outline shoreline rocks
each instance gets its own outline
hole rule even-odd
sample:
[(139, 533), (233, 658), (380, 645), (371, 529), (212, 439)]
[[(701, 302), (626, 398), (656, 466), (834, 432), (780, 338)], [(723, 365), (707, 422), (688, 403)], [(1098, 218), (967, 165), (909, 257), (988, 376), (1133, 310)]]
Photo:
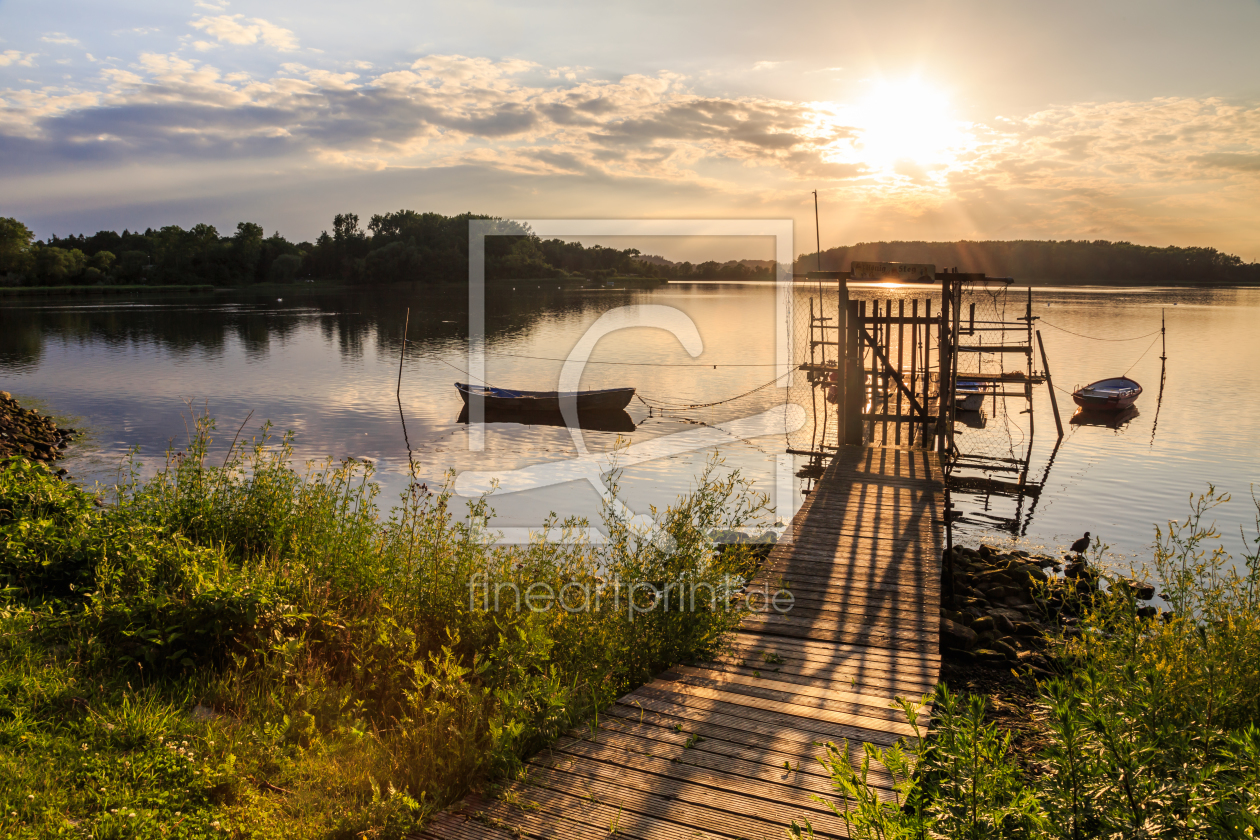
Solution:
[(0, 391), (0, 458), (20, 456), (29, 460), (50, 464), (62, 456), (64, 450), (79, 433), (74, 429), (58, 427), (54, 420), (22, 406), (7, 392)]
[[(1066, 555), (1061, 559), (1016, 549), (1007, 551), (983, 544), (976, 549), (956, 545), (943, 555), (940, 639), (942, 653), (959, 660), (999, 664), (1019, 664), (1048, 675), (1050, 666), (1043, 653), (1051, 636), (1074, 633), (1078, 605), (1098, 591), (1101, 575), (1079, 555)], [(1118, 580), (1138, 602), (1150, 600), (1156, 592), (1152, 584)], [(1147, 605), (1138, 609), (1140, 615), (1155, 614), (1156, 608)], [(948, 597), (952, 582), (953, 598)]]

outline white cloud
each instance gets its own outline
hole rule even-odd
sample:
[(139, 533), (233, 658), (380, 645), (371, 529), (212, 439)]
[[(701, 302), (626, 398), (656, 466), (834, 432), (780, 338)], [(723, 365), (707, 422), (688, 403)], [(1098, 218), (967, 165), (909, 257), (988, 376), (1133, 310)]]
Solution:
[(767, 70), (780, 66), (785, 62), (780, 61), (762, 60), (754, 63), (752, 68), (754, 71)]
[(550, 78), (562, 78), (569, 81), (576, 81), (578, 75), (589, 72), (592, 68), (585, 66), (561, 66), (549, 69), (548, 73)]
[(298, 49), (297, 36), (291, 31), (259, 18), (245, 19), (241, 14), (234, 15), (204, 16), (192, 21), (191, 25), (222, 42), (238, 45), (249, 45), (261, 43), (281, 51), (293, 51)]
[(201, 40), (196, 40), (193, 43), (193, 48), (200, 52), (204, 52), (219, 48), (220, 45)]
[(229, 3), (225, 0), (197, 0), (194, 5), (198, 7), (214, 11), (223, 11), (228, 7)]
[(320, 69), (313, 69), (299, 63), (286, 63), (281, 65), (281, 69), (285, 72), (297, 76), (303, 76), (319, 88), (326, 90), (337, 90), (342, 91), (355, 89), (360, 86), (350, 82), (361, 77), (357, 74), (352, 72), (336, 73)]
[(80, 43), (78, 39), (71, 37), (64, 33), (58, 32), (50, 32), (42, 36), (41, 40), (48, 43), (59, 45), (68, 45), (79, 46)]
[[(103, 69), (95, 89), (50, 88), (0, 92), (0, 133), (37, 142), (40, 158), (55, 166), (61, 154), (80, 160), (99, 142), (127, 160), (188, 159), (209, 166), (217, 159), (284, 158), (318, 167), (379, 169), (472, 166), (535, 176), (562, 175), (667, 187), (683, 184), (738, 200), (794, 201), (808, 183), (841, 191), (864, 213), (887, 221), (889, 234), (915, 218), (962, 219), (967, 229), (937, 228), (937, 235), (1051, 236), (1084, 234), (1124, 239), (1134, 231), (1169, 230), (1185, 241), (1222, 241), (1211, 229), (1260, 217), (1260, 106), (1209, 99), (1177, 99), (1079, 104), (958, 129), (964, 149), (946, 164), (898, 159), (884, 170), (859, 156), (838, 158), (832, 151), (862, 138), (863, 128), (841, 119), (835, 104), (696, 95), (676, 74), (632, 75), (609, 81), (582, 79), (576, 67), (544, 68), (530, 62), (455, 55), (426, 55), (404, 69), (372, 73), (367, 62), (338, 63), (324, 68), (289, 62), (270, 78), (239, 71), (226, 73), (205, 62), (176, 54), (146, 53), (127, 69)], [(0, 56), (0, 64), (28, 63), (33, 55), (9, 51)], [(225, 43), (248, 35), (226, 29)], [(238, 28), (253, 24), (230, 17)]]
[(0, 54), (0, 67), (13, 66), (34, 67), (34, 58), (39, 54), (35, 53), (25, 53), (14, 50), (7, 50)]

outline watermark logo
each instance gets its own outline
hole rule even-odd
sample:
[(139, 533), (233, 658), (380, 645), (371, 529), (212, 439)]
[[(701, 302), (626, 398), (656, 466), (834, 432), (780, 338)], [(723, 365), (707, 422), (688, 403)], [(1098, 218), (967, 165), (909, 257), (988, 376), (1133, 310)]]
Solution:
[[(610, 453), (592, 453), (587, 448), (578, 416), (577, 399), (582, 373), (600, 339), (625, 328), (646, 327), (669, 331), (692, 358), (699, 356), (705, 345), (693, 320), (679, 309), (658, 304), (618, 306), (602, 314), (567, 354), (557, 384), (560, 410), (576, 452), (573, 458), (502, 471), (472, 470), (458, 474), (454, 489), (460, 496), (524, 492), (584, 479), (630, 526), (649, 531), (656, 525), (651, 516), (636, 514), (615, 498), (605, 478), (612, 470), (768, 435), (795, 432), (806, 423), (804, 408), (790, 402), (748, 417), (685, 430), (635, 443)], [(793, 362), (790, 336), (791, 310), (792, 220), (531, 220), (508, 224), (491, 220), (471, 220), (468, 372), (474, 384), (485, 383), (485, 241), (487, 236), (520, 234), (525, 225), (538, 237), (635, 235), (652, 236), (774, 236), (776, 257), (775, 354), (774, 373), (779, 387), (787, 387)], [(790, 522), (793, 481), (791, 455), (775, 456), (775, 518)], [(473, 393), (468, 397), (469, 448), (478, 452), (485, 448), (485, 404), (483, 394)], [(532, 537), (528, 528), (503, 528), (498, 531), (501, 543), (529, 543)], [(654, 604), (668, 603), (667, 593), (657, 593), (649, 600)], [(602, 538), (593, 528), (586, 536), (597, 543)], [(550, 592), (551, 602), (561, 603), (560, 593)]]
[(608, 580), (566, 582), (558, 586), (545, 582), (523, 585), (510, 581), (492, 581), (483, 573), (477, 573), (469, 580), (469, 611), (545, 612), (558, 609), (568, 613), (597, 612), (606, 608), (618, 613), (624, 609), (629, 620), (648, 613), (695, 612), (700, 608), (716, 611), (741, 599), (748, 612), (785, 615), (793, 609), (795, 599), (790, 590), (782, 587), (772, 592), (764, 585), (746, 586), (736, 578), (728, 577), (718, 584), (701, 581), (648, 582), (644, 581), (625, 582), (615, 577)]

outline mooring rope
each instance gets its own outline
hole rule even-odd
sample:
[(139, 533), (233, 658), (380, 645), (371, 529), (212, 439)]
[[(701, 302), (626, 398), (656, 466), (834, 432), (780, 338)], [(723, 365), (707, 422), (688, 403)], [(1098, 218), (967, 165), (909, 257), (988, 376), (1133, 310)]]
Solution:
[(1159, 340), (1157, 337), (1148, 347), (1138, 359), (1121, 375), (1126, 376), (1150, 351)]
[(681, 403), (650, 401), (636, 391), (635, 397), (651, 409), (666, 411), (705, 408), (725, 404), (746, 397), (770, 387), (793, 373), (794, 369), (750, 390), (725, 399), (706, 403), (693, 403), (687, 404)]
[(1155, 330), (1151, 332), (1137, 336), (1125, 338), (1105, 338), (1081, 334), (1056, 325), (1044, 320), (1039, 319), (1041, 324), (1056, 329), (1074, 336), (1084, 338), (1090, 340), (1114, 342), (1125, 342), (1145, 338), (1160, 333), (1162, 330)]

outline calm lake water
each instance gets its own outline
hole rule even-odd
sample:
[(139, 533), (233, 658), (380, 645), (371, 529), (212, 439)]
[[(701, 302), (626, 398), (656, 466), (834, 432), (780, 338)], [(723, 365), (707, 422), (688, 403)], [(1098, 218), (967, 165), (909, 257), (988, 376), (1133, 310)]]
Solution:
[[(6, 300), (0, 303), (0, 388), (66, 418), (90, 435), (64, 462), (77, 481), (111, 481), (124, 454), (134, 446), (151, 471), (169, 445), (184, 442), (191, 411), (215, 416), (223, 446), (249, 416), (242, 438), (256, 436), (263, 421), (294, 432), (298, 459), (357, 458), (373, 461), (386, 503), (406, 486), (407, 456), (395, 398), (405, 310), (410, 309), (409, 343), (403, 362), (402, 398), (410, 439), (424, 480), (440, 484), (448, 470), (512, 475), (514, 469), (572, 458), (576, 445), (564, 427), (490, 422), (483, 451), (472, 451), (454, 381), (467, 381), (467, 302), (462, 290), (285, 291), (282, 298), (246, 293)], [(1136, 415), (1119, 428), (1070, 424), (1058, 448), (1045, 387), (1037, 390), (1029, 477), (1046, 480), (1039, 500), (960, 495), (962, 539), (1008, 540), (1031, 547), (1064, 545), (1088, 529), (1108, 542), (1119, 557), (1148, 557), (1153, 524), (1184, 516), (1188, 497), (1213, 483), (1236, 498), (1216, 514), (1227, 543), (1237, 550), (1240, 525), (1255, 529), (1249, 487), (1260, 475), (1260, 289), (1074, 288), (1034, 289), (1034, 303), (1056, 383), (1067, 388), (1126, 371), (1145, 386)], [(660, 304), (683, 311), (698, 329), (704, 348), (694, 359), (673, 335), (661, 329), (633, 328), (607, 336), (596, 345), (582, 376), (582, 388), (633, 386), (651, 402), (708, 403), (731, 398), (774, 380), (775, 308), (772, 287), (734, 284), (674, 285), (651, 291), (565, 291), (533, 281), (488, 294), (486, 381), (505, 387), (553, 389), (568, 352), (604, 311), (628, 304)], [(593, 452), (608, 451), (620, 436), (633, 446), (778, 410), (791, 400), (811, 408), (803, 377), (791, 388), (769, 387), (718, 406), (657, 414), (637, 400), (628, 407), (625, 429), (586, 429), (581, 442)], [(727, 442), (719, 448), (727, 468), (739, 468), (785, 512), (798, 506), (807, 480), (794, 476), (806, 459), (784, 460), (785, 449), (810, 441), (809, 419), (804, 429)], [(637, 514), (668, 504), (691, 488), (712, 452), (710, 446), (625, 466), (620, 497)], [(535, 527), (549, 511), (598, 518), (600, 495), (580, 479), (525, 492), (493, 494), (496, 527)], [(960, 428), (960, 441), (1020, 454), (1029, 448), (1026, 417), (987, 416), (985, 429)], [(1161, 308), (1167, 315), (1168, 356), (1161, 400), (1159, 347), (1148, 338), (1119, 341), (1159, 329)], [(921, 290), (854, 289), (857, 298), (922, 295)], [(1023, 314), (1024, 292), (1009, 293), (1008, 316)], [(797, 289), (798, 325), (812, 289)], [(1060, 393), (1065, 424), (1075, 407)]]

